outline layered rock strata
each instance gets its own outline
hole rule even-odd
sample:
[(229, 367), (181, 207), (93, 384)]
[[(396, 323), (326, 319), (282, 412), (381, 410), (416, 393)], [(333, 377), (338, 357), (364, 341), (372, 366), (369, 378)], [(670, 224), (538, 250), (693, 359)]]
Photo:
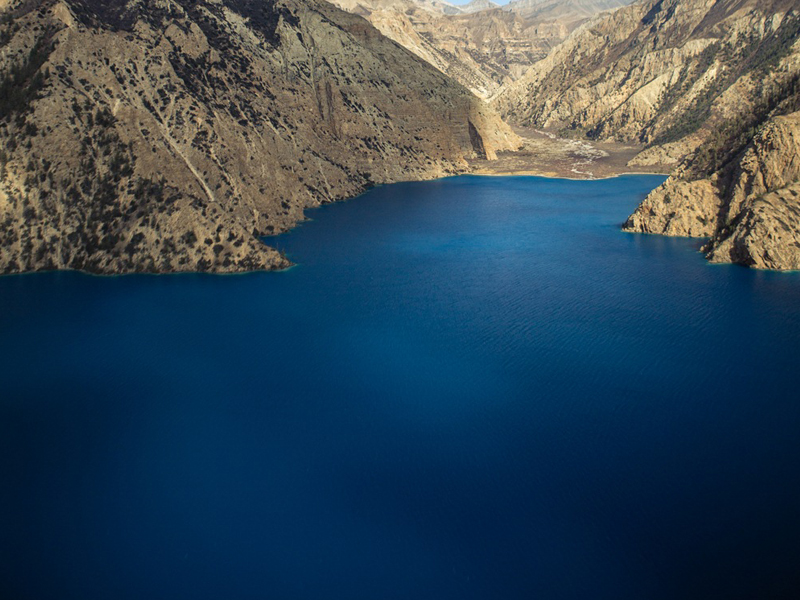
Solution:
[(790, 0), (650, 0), (632, 5), (586, 23), (518, 81), (505, 89), (495, 101), (500, 113), (520, 123), (600, 140), (635, 141), (652, 147), (641, 159), (642, 164), (667, 161), (677, 164), (723, 123), (739, 118), (763, 98), (766, 82), (780, 85), (798, 71), (795, 43), (800, 29), (800, 19), (795, 3)]

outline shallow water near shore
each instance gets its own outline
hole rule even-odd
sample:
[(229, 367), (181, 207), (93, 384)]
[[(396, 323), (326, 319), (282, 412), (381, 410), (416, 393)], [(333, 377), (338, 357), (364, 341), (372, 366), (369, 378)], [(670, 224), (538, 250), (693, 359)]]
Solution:
[(356, 199), (308, 212), (312, 220), (268, 242), (284, 250), (298, 266), (284, 272), (228, 276), (192, 275), (98, 278), (72, 272), (0, 277), (0, 597), (52, 600), (272, 598), (317, 599), (556, 599), (795, 598), (800, 590), (800, 368), (800, 274), (776, 274), (705, 263), (695, 240), (624, 234), (618, 226), (663, 176), (627, 176), (598, 182), (470, 176), (379, 187)]

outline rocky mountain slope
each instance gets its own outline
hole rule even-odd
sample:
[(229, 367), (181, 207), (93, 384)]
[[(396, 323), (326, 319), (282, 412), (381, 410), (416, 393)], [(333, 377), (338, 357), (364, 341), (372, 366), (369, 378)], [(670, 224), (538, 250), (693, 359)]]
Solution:
[(517, 141), (509, 129), (471, 93), (383, 36), (363, 19), (316, 0), (2, 0), (0, 7), (0, 272), (69, 268), (101, 273), (199, 271), (237, 271), (287, 266), (287, 260), (261, 242), (258, 237), (286, 229), (303, 218), (303, 208), (357, 194), (375, 183), (435, 177), (466, 170), (466, 158), (515, 147)]
[[(375, 10), (388, 10), (392, 9), (401, 10), (406, 10), (409, 6), (408, 0), (341, 0), (334, 3), (347, 11), (359, 14), (366, 13)], [(464, 14), (470, 10), (465, 6), (459, 6), (443, 0), (413, 0), (413, 8), (419, 9), (440, 15), (444, 14), (449, 15)]]
[(545, 21), (550, 20), (559, 20), (571, 30), (580, 23), (602, 12), (613, 10), (630, 4), (635, 0), (513, 0), (502, 8), (529, 20)]
[(498, 8), (500, 5), (489, 0), (472, 0), (468, 3), (458, 7), (461, 11), (461, 12), (466, 14)]
[(365, 17), (385, 35), (410, 50), (484, 99), (490, 98), (526, 72), (530, 66), (545, 57), (550, 50), (565, 39), (571, 31), (603, 7), (624, 4), (629, 0), (608, 0), (604, 2), (594, 2), (590, 0), (575, 0), (566, 3), (550, 2), (528, 8), (520, 7), (521, 12), (502, 7), (484, 9), (489, 3), (473, 3), (459, 8), (461, 15), (438, 9), (425, 0), (332, 0), (341, 8)]
[(705, 143), (697, 152), (689, 157), (675, 175), (648, 196), (623, 226), (627, 231), (711, 238), (702, 249), (712, 262), (733, 262), (761, 269), (800, 270), (800, 111), (800, 80), (794, 79), (790, 94), (764, 117), (743, 128), (729, 125), (726, 133)]
[(635, 140), (661, 146), (682, 140), (686, 144), (673, 156), (680, 157), (696, 146), (704, 136), (760, 96), (758, 74), (768, 71), (787, 53), (800, 25), (792, 0), (649, 0), (616, 11), (609, 16), (587, 23), (496, 100), (502, 113), (522, 123), (584, 134), (593, 139)]
[(762, 268), (798, 269), (794, 245), (800, 238), (793, 216), (796, 202), (791, 192), (797, 177), (791, 166), (796, 161), (795, 130), (790, 114), (798, 110), (797, 81), (800, 74), (800, 11), (793, 0), (652, 0), (619, 10), (606, 17), (587, 23), (496, 99), (501, 113), (527, 124), (597, 140), (639, 141), (648, 147), (631, 162), (636, 165), (673, 164), (677, 171), (666, 185), (653, 193), (625, 225), (628, 230), (674, 235), (713, 236), (705, 248), (711, 260), (736, 262)]

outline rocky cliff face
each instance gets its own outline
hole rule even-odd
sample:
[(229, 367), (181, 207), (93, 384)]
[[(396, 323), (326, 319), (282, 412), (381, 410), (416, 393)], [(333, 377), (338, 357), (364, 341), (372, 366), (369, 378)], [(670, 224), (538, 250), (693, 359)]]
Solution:
[(466, 14), (498, 8), (500, 5), (489, 0), (471, 0), (470, 2), (459, 7), (462, 13), (466, 13)]
[[(703, 249), (711, 262), (732, 262), (761, 269), (800, 270), (800, 112), (769, 117), (745, 148), (721, 168), (706, 176), (698, 172), (690, 158), (683, 168), (649, 196), (628, 220), (624, 227), (628, 231), (711, 238)], [(800, 97), (795, 96), (792, 107), (800, 107)]]
[(602, 12), (609, 11), (631, 4), (634, 0), (513, 0), (502, 8), (528, 19), (533, 19), (541, 21), (552, 20), (559, 20), (572, 29), (582, 22)]
[(711, 261), (735, 262), (758, 268), (796, 269), (800, 230), (794, 193), (798, 182), (796, 111), (800, 109), (800, 11), (790, 0), (653, 0), (633, 5), (584, 25), (496, 100), (501, 113), (527, 124), (593, 138), (646, 143), (646, 149), (630, 162), (635, 165), (672, 164), (677, 170), (666, 184), (652, 193), (626, 222), (625, 230), (683, 236), (711, 237), (704, 250)]
[(586, 24), (496, 99), (501, 113), (525, 124), (565, 131), (595, 139), (642, 142), (654, 148), (640, 158), (645, 162), (668, 161), (677, 163), (723, 123), (736, 118), (760, 99), (765, 74), (781, 79), (792, 75), (776, 73), (775, 65), (789, 53), (800, 28), (796, 5), (790, 0), (652, 0), (634, 4)]
[(0, 272), (48, 269), (80, 269), (98, 273), (198, 271), (235, 271), (283, 267), (289, 263), (274, 250), (262, 244), (258, 237), (287, 229), (304, 217), (302, 209), (357, 194), (370, 185), (400, 180), (429, 178), (464, 171), (467, 158), (514, 147), (517, 140), (507, 127), (471, 93), (384, 37), (364, 20), (318, 0), (4, 0), (0, 20)]
[(365, 17), (385, 35), (411, 51), (468, 88), (481, 98), (489, 99), (525, 73), (529, 67), (546, 56), (551, 49), (565, 39), (572, 30), (606, 5), (622, 4), (624, 0), (611, 0), (599, 3), (576, 0), (565, 7), (559, 2), (545, 3), (520, 13), (507, 7), (491, 8), (488, 2), (475, 2), (460, 8), (460, 14), (439, 10), (422, 0), (332, 0), (341, 8)]

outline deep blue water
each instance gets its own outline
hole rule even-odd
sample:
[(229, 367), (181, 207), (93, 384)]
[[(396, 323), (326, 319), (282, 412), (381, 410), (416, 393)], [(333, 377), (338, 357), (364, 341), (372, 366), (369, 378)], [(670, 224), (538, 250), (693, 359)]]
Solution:
[(0, 598), (12, 600), (391, 599), (577, 599), (798, 598), (800, 588), (800, 276), (708, 265), (697, 251), (698, 241), (623, 234), (617, 226), (661, 178), (640, 176), (593, 182), (516, 178), (464, 177), (380, 187), (350, 202), (310, 211), (311, 221), (271, 241), (299, 264), (288, 272), (222, 276), (190, 275), (101, 278), (72, 273), (0, 277)]

